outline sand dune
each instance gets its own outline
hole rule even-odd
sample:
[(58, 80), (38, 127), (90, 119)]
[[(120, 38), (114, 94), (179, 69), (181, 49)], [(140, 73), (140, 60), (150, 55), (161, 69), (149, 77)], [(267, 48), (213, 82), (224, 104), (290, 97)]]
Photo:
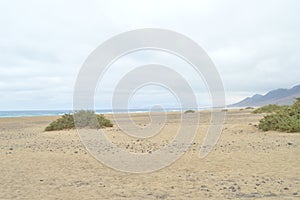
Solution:
[[(300, 199), (300, 133), (261, 132), (255, 127), (262, 116), (251, 114), (249, 110), (237, 111), (228, 111), (223, 133), (212, 153), (204, 159), (198, 159), (199, 150), (209, 123), (209, 112), (201, 113), (200, 131), (186, 154), (170, 166), (152, 173), (142, 174), (133, 174), (120, 172), (107, 167), (92, 157), (81, 143), (75, 130), (66, 131), (44, 132), (43, 130), (55, 117), (1, 118), (0, 124), (0, 199), (237, 199)], [(117, 146), (130, 152), (141, 153), (157, 150), (165, 145), (173, 136), (174, 131), (178, 128), (178, 114), (171, 113), (160, 137), (155, 137), (150, 140), (138, 140), (123, 135), (117, 127), (104, 129), (106, 134)], [(147, 124), (149, 120), (145, 114), (134, 114), (133, 119), (142, 126)]]

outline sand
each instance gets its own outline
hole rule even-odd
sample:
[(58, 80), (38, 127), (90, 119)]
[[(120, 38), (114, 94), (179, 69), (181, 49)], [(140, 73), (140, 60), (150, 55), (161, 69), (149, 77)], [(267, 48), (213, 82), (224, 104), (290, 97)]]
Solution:
[[(42, 131), (46, 126), (57, 117), (40, 117), (0, 118), (0, 199), (300, 199), (300, 133), (262, 132), (255, 127), (262, 115), (254, 115), (248, 110), (228, 110), (223, 132), (217, 144), (209, 155), (203, 159), (199, 159), (198, 154), (204, 135), (209, 123), (209, 114), (205, 112), (201, 113), (200, 129), (194, 142), (185, 155), (170, 166), (155, 172), (144, 174), (133, 174), (121, 172), (109, 168), (91, 156), (82, 144), (75, 130), (47, 132)], [(161, 137), (157, 137), (152, 140), (138, 140), (123, 135), (117, 127), (105, 129), (105, 134), (120, 147), (135, 153), (154, 151), (162, 146), (173, 137), (174, 130), (178, 127), (178, 114), (171, 113)], [(132, 117), (139, 125), (143, 126), (147, 124), (149, 120), (145, 114), (136, 114)]]

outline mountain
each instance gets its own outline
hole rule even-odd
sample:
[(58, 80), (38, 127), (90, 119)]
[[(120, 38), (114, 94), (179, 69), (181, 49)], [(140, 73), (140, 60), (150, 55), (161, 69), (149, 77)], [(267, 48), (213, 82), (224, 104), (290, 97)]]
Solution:
[(238, 107), (257, 106), (262, 106), (270, 104), (287, 105), (291, 105), (295, 100), (295, 98), (299, 98), (300, 96), (300, 85), (297, 85), (290, 89), (284, 89), (280, 88), (280, 89), (273, 90), (264, 95), (256, 94), (254, 96), (245, 98), (245, 99), (237, 103), (227, 106), (230, 107)]

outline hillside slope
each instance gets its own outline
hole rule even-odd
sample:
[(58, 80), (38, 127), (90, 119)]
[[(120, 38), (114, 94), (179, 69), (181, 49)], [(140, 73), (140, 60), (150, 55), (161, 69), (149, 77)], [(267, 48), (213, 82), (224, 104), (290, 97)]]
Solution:
[(273, 90), (264, 95), (258, 94), (253, 95), (252, 97), (248, 97), (241, 101), (237, 103), (227, 106), (230, 107), (238, 107), (257, 106), (262, 106), (270, 104), (287, 105), (291, 105), (294, 101), (295, 103), (295, 98), (300, 97), (300, 85), (297, 85), (290, 89), (284, 89), (280, 88), (280, 89)]

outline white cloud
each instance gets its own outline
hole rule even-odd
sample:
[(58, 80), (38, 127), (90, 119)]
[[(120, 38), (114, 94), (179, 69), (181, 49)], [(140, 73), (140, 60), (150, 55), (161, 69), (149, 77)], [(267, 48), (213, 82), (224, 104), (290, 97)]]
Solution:
[[(296, 0), (278, 1), (240, 1), (236, 0), (222, 1), (218, 0), (188, 1), (164, 0), (142, 1), (138, 0), (118, 1), (74, 1), (68, 0), (62, 1), (56, 0), (40, 1), (34, 0), (24, 1), (13, 0), (0, 2), (0, 95), (0, 110), (7, 109), (41, 109), (70, 108), (72, 104), (72, 93), (77, 74), (81, 65), (90, 53), (100, 44), (112, 36), (132, 29), (150, 27), (170, 29), (186, 35), (201, 45), (209, 54), (218, 68), (223, 79), (229, 104), (239, 100), (245, 95), (261, 92), (280, 87), (290, 87), (299, 83), (300, 71), (299, 61), (300, 45), (300, 16), (299, 12), (300, 2)], [(148, 57), (137, 57), (127, 61), (139, 64), (139, 60)], [(150, 55), (151, 59), (160, 59), (164, 56)]]

